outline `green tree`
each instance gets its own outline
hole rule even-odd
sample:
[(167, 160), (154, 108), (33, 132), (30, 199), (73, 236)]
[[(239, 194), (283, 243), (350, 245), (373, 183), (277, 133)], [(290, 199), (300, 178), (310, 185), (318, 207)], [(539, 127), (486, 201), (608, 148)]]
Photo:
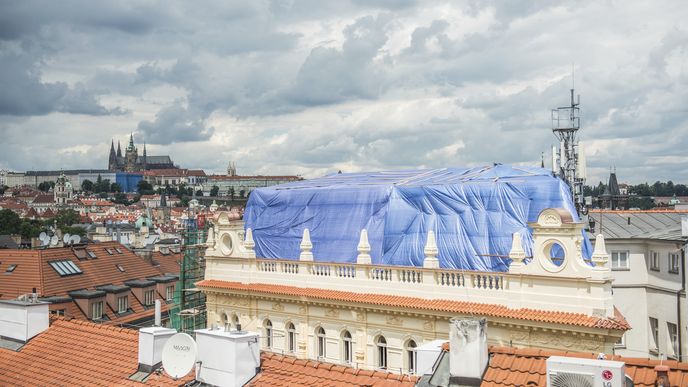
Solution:
[(234, 187), (230, 187), (228, 191), (228, 195), (230, 196), (231, 200), (234, 200), (235, 195), (235, 191)]
[(27, 219), (22, 219), (22, 221), (18, 233), (21, 234), (22, 238), (29, 239), (35, 237), (37, 237), (44, 228), (39, 221), (31, 221)]
[(213, 185), (210, 191), (210, 195), (211, 197), (215, 197), (218, 196), (219, 191), (219, 187), (217, 185)]
[(245, 192), (247, 192), (243, 189), (242, 188), (239, 192), (239, 196), (240, 198), (244, 198), (245, 196)]
[(642, 210), (646, 210), (654, 208), (655, 206), (654, 200), (650, 197), (646, 196), (630, 196), (629, 199), (629, 208), (638, 208)]
[(89, 192), (93, 192), (94, 187), (94, 183), (91, 181), (87, 179), (82, 182), (81, 187), (82, 191)]
[(137, 185), (137, 190), (139, 194), (144, 195), (153, 194), (154, 192), (153, 187), (148, 181), (144, 180), (140, 180)]
[(44, 192), (48, 192), (50, 189), (54, 187), (55, 183), (53, 182), (46, 182), (48, 181), (38, 184), (38, 189)]
[(197, 190), (195, 194), (196, 194), (197, 197), (202, 197), (204, 196), (203, 191), (199, 189), (200, 190)]
[(183, 207), (188, 207), (190, 201), (188, 197), (181, 197), (180, 200), (180, 206)]
[(79, 223), (81, 218), (78, 212), (71, 209), (64, 209), (58, 211), (54, 219), (56, 222), (58, 227), (70, 226), (74, 224)]
[(5, 192), (9, 187), (4, 185), (0, 185), (0, 195), (3, 195)]
[(63, 234), (80, 235), (78, 236), (85, 237), (86, 235), (86, 231), (84, 228), (77, 226), (74, 227), (70, 226), (63, 226), (65, 227), (61, 227)]
[(117, 193), (122, 192), (122, 190), (121, 186), (117, 183), (112, 183), (110, 186), (110, 191), (108, 192), (113, 192)]
[(0, 235), (7, 234), (17, 234), (20, 230), (21, 220), (19, 216), (11, 210), (7, 209), (2, 209), (4, 210), (0, 210)]

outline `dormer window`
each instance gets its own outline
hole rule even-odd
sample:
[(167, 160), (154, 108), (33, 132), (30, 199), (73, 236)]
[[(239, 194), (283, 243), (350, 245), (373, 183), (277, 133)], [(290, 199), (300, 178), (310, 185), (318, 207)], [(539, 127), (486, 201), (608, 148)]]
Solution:
[(93, 320), (97, 320), (102, 318), (103, 316), (103, 306), (104, 302), (102, 301), (96, 301), (98, 302), (93, 302), (91, 305), (91, 309), (92, 313), (91, 318)]

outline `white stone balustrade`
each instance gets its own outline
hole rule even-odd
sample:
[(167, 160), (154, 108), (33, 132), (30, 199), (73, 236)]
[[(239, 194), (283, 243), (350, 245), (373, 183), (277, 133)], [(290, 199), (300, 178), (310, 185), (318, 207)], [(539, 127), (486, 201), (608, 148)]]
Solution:
[[(426, 245), (424, 267), (386, 266), (366, 263), (370, 248), (365, 230), (360, 233), (357, 263), (328, 263), (326, 257), (313, 257), (309, 231), (304, 230), (299, 260), (248, 258), (244, 250), (236, 254), (219, 254), (216, 247), (212, 255), (206, 255), (210, 275), (205, 278), (235, 282), (270, 284), (366, 293), (382, 294), (502, 305), (512, 308), (528, 308), (540, 310), (563, 311), (610, 317), (614, 316), (609, 269), (601, 266), (606, 252), (596, 250), (595, 261), (601, 265), (596, 268), (584, 263), (578, 248), (581, 242), (581, 225), (560, 217), (556, 211), (545, 210), (536, 223), (531, 224), (534, 230), (534, 255), (528, 264), (522, 263), (525, 256), (520, 235), (514, 235), (510, 256), (516, 264), (507, 272), (491, 272), (469, 271), (441, 268), (432, 261), (438, 254), (434, 233), (429, 235)], [(555, 267), (550, 258), (544, 256), (553, 242), (560, 243), (566, 254), (563, 263)], [(224, 231), (220, 230), (216, 239), (221, 241)], [(234, 229), (243, 231), (237, 223)]]

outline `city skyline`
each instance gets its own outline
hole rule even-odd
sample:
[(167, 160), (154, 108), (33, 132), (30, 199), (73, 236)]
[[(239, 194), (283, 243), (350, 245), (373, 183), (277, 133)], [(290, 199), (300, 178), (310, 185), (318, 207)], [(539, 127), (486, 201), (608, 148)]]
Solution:
[(659, 180), (688, 181), (684, 152), (688, 136), (684, 106), (688, 32), (680, 23), (688, 17), (688, 10), (678, 1), (652, 5), (621, 3), (525, 3), (459, 2), (452, 5), (405, 2), (339, 2), (327, 5), (302, 2), (209, 3), (197, 8), (185, 3), (148, 3), (96, 4), (76, 1), (57, 4), (26, 2), (0, 4), (0, 83), (5, 91), (0, 98), (0, 168), (19, 170), (105, 168), (111, 139), (125, 144), (132, 132), (137, 143), (146, 142), (149, 154), (168, 154), (181, 166), (222, 173), (230, 160), (235, 160), (240, 173), (320, 175), (332, 172), (478, 165), (494, 162), (535, 165), (556, 141), (550, 130), (550, 109), (568, 104), (572, 62), (575, 66), (575, 87), (581, 95), (581, 140), (586, 148), (590, 186), (605, 180), (614, 165), (620, 180), (635, 183)]

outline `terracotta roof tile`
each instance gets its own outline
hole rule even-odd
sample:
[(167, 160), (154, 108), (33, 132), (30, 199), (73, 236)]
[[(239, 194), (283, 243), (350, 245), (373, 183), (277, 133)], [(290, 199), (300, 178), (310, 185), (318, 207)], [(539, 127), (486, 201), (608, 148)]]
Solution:
[(390, 386), (414, 386), (417, 378), (408, 376), (402, 377), (398, 375), (378, 371), (360, 370), (330, 363), (311, 361), (305, 361), (288, 356), (284, 356), (264, 351), (261, 355), (261, 372), (249, 382), (247, 386), (373, 386), (377, 387)]
[[(546, 359), (551, 356), (562, 356), (593, 359), (597, 358), (597, 354), (554, 351), (539, 349), (520, 349), (504, 347), (490, 347), (491, 356), (490, 363), (484, 375), (481, 386), (485, 387), (520, 386), (546, 386)], [(660, 360), (652, 360), (640, 358), (630, 358), (618, 356), (608, 356), (607, 360), (623, 361), (626, 365), (626, 372), (633, 380), (635, 386), (644, 387), (654, 386), (656, 378), (655, 366), (660, 364)], [(688, 363), (680, 363), (676, 361), (662, 361), (661, 363), (670, 368), (669, 377), (671, 386), (688, 386)]]
[[(49, 328), (31, 340), (17, 352), (0, 348), (0, 386), (33, 386), (40, 385), (63, 386), (91, 386), (95, 385), (140, 386), (144, 384), (127, 379), (136, 371), (138, 364), (138, 333), (134, 330), (111, 327), (77, 320), (53, 319)], [(192, 379), (192, 374), (177, 382), (165, 376), (153, 375), (145, 385), (166, 386), (177, 386)]]
[(478, 315), (561, 324), (605, 329), (624, 330), (630, 329), (629, 324), (622, 318), (605, 318), (590, 316), (580, 313), (542, 311), (526, 308), (514, 309), (501, 305), (459, 301), (443, 300), (432, 300), (414, 297), (362, 293), (314, 288), (307, 288), (279, 285), (256, 283), (246, 284), (242, 283), (217, 280), (204, 280), (195, 284), (199, 287), (211, 289), (223, 289), (247, 292), (306, 297), (339, 301), (364, 300), (365, 304), (379, 305), (455, 313), (467, 313)]

